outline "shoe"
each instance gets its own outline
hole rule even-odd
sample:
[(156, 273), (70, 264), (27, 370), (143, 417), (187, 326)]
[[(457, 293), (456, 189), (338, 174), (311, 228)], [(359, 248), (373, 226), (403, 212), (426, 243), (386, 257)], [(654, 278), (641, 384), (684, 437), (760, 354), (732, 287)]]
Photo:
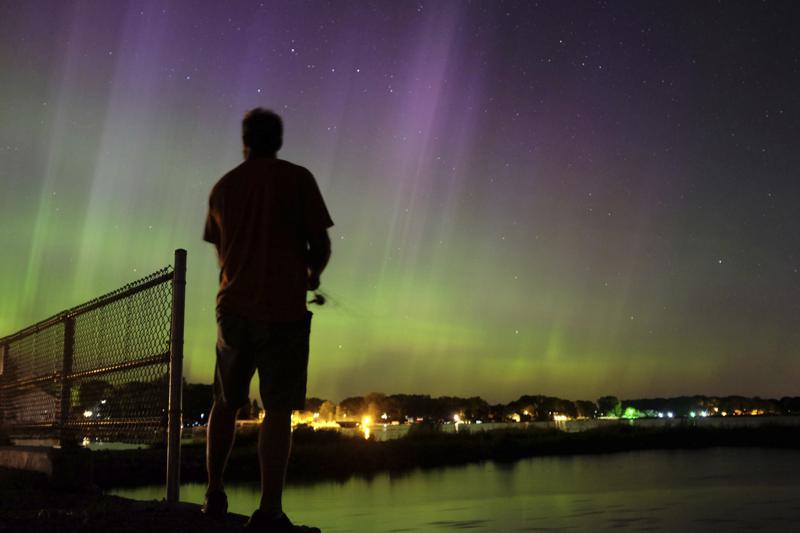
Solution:
[(210, 517), (217, 518), (223, 517), (227, 514), (228, 504), (226, 493), (220, 489), (216, 491), (208, 492), (207, 491), (203, 505), (201, 508), (201, 512)]
[(245, 530), (266, 533), (321, 533), (320, 528), (292, 524), (286, 514), (282, 513), (279, 518), (268, 518), (266, 513), (260, 510), (256, 510), (248, 521), (245, 526)]

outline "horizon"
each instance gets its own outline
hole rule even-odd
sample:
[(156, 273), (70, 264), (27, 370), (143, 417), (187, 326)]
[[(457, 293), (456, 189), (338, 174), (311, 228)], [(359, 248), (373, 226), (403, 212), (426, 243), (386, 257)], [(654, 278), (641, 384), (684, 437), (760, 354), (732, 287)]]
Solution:
[(799, 396), (800, 354), (800, 220), (797, 211), (800, 125), (798, 6), (788, 4), (627, 5), (429, 2), (372, 4), (372, 10), (275, 1), (266, 6), (171, 3), (93, 5), (56, 1), (0, 6), (0, 68), (7, 74), (0, 90), (0, 240), (0, 337), (167, 266), (176, 247), (188, 249), (185, 375), (192, 382), (211, 383), (214, 368), (216, 265), (213, 249), (201, 240), (209, 192), (216, 180), (241, 161), (240, 122), (245, 110), (258, 106), (274, 108), (285, 121), (285, 143), (278, 155), (313, 171), (334, 221), (332, 260), (321, 281), (329, 303), (313, 307), (308, 395), (339, 399), (375, 390), (422, 390), (432, 396), (520, 397), (531, 389), (566, 398), (693, 396), (700, 389), (716, 395), (775, 398)]

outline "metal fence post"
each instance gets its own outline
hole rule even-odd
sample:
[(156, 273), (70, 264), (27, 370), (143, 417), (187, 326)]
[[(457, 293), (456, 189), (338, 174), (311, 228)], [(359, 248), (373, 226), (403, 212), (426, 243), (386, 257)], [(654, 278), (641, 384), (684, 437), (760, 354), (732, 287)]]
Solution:
[(67, 428), (71, 403), (71, 382), (67, 377), (72, 373), (73, 365), (74, 340), (75, 334), (75, 319), (67, 314), (64, 318), (64, 329), (63, 352), (62, 370), (60, 378), (61, 383), (60, 407), (58, 425), (59, 423), (59, 443), (62, 447), (74, 444), (74, 437)]
[(169, 385), (168, 421), (167, 434), (167, 502), (174, 503), (179, 502), (180, 482), (180, 445), (182, 426), (182, 374), (184, 331), (186, 269), (187, 252), (183, 249), (176, 249), (175, 254), (174, 273), (173, 277), (171, 337), (170, 356)]

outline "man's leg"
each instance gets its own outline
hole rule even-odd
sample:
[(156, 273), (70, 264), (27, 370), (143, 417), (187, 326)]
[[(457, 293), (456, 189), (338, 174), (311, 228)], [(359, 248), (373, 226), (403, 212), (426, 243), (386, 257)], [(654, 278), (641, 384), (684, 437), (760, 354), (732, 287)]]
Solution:
[(224, 401), (215, 400), (209, 416), (207, 435), (207, 444), (206, 457), (208, 477), (208, 492), (223, 490), (223, 475), (234, 440), (235, 434), (235, 422), (238, 409), (229, 407)]
[(258, 447), (261, 476), (261, 484), (262, 492), (260, 510), (271, 516), (279, 515), (282, 511), (282, 494), (291, 446), (291, 410), (283, 409), (272, 409), (267, 412), (260, 429)]

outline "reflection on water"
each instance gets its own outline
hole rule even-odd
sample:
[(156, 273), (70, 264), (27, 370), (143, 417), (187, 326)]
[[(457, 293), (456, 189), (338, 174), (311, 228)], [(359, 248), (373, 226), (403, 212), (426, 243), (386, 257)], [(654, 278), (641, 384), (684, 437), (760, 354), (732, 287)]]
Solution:
[[(714, 449), (690, 451), (652, 451), (608, 455), (534, 458), (507, 465), (491, 463), (412, 472), (404, 475), (379, 475), (370, 480), (355, 478), (343, 483), (331, 482), (287, 487), (284, 507), (296, 521), (320, 526), (326, 533), (347, 532), (453, 531), (459, 529), (487, 532), (536, 531), (557, 529), (604, 530), (728, 531), (732, 530), (795, 531), (800, 518), (800, 452), (787, 450), (735, 449)], [(228, 486), (231, 512), (250, 514), (259, 501), (257, 485)], [(118, 495), (140, 499), (162, 499), (163, 486), (113, 491)], [(204, 491), (203, 485), (189, 484), (182, 487), (182, 500), (201, 503)]]

